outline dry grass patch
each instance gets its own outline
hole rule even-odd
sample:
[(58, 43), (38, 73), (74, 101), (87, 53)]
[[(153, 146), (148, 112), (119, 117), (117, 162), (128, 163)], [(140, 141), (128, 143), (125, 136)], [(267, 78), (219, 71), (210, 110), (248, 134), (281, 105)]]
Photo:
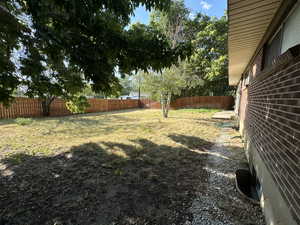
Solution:
[(201, 136), (204, 140), (213, 141), (218, 131), (215, 123), (210, 118), (214, 110), (185, 110), (171, 111), (169, 119), (163, 119), (159, 110), (143, 110), (141, 111), (127, 112), (111, 114), (100, 114), (84, 115), (43, 119), (33, 119), (29, 125), (20, 125), (14, 121), (2, 121), (0, 137), (0, 157), (18, 153), (23, 153), (33, 155), (49, 155), (58, 154), (67, 150), (73, 146), (91, 142), (114, 141), (123, 142), (127, 143), (134, 139), (145, 138), (155, 141), (161, 144), (165, 143), (171, 146), (176, 144), (166, 137), (170, 134), (187, 134), (191, 136)]
[(210, 110), (185, 110), (171, 111), (169, 119), (162, 119), (160, 110), (140, 110), (135, 111), (105, 114), (96, 114), (44, 119), (34, 119), (30, 124), (21, 126), (12, 121), (2, 121), (0, 136), (0, 185), (3, 189), (0, 193), (0, 225), (3, 220), (8, 224), (93, 224), (102, 225), (123, 224), (183, 224), (191, 215), (187, 209), (190, 205), (200, 182), (207, 179), (207, 172), (203, 169), (206, 164), (207, 154), (197, 154), (207, 151), (219, 134), (218, 122), (210, 119), (214, 111)]

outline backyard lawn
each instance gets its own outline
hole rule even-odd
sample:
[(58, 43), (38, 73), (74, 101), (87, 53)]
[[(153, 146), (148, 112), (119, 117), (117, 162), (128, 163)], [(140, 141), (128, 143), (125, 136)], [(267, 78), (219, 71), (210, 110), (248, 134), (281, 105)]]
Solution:
[(45, 224), (50, 225), (93, 224), (102, 225), (151, 224), (182, 224), (192, 218), (189, 208), (201, 183), (208, 179), (208, 172), (204, 168), (207, 163), (208, 151), (220, 133), (220, 122), (209, 119), (215, 111), (211, 110), (185, 110), (171, 111), (169, 119), (162, 119), (160, 110), (139, 110), (115, 113), (93, 114), (55, 118), (27, 120), (25, 125), (21, 125), (14, 120), (0, 120), (0, 189), (0, 224), (15, 225), (36, 225)]

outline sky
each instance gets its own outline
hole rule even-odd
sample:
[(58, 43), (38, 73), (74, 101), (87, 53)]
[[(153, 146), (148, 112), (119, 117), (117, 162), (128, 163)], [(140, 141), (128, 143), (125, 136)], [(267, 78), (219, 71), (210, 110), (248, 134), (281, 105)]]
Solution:
[[(225, 14), (224, 13), (224, 12), (227, 8), (227, 0), (185, 0), (185, 6), (191, 10), (192, 14), (199, 12), (212, 16), (220, 17)], [(136, 9), (134, 18), (133, 16), (132, 19), (132, 23), (140, 22), (141, 23), (147, 24), (149, 21), (149, 12), (148, 12), (142, 7), (140, 7)]]

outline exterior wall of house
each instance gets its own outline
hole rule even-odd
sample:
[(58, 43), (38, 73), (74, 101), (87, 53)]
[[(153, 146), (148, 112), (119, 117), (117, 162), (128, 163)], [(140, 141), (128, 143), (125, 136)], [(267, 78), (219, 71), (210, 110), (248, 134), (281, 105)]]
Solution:
[(256, 172), (262, 186), (262, 197), (261, 201), (267, 220), (268, 224), (278, 224), (287, 225), (300, 224), (300, 56), (300, 47), (298, 46), (290, 50), (276, 59), (271, 68), (266, 68), (262, 71), (263, 59), (263, 51), (260, 51), (253, 63), (249, 68), (241, 82), (239, 117), (240, 121), (240, 129), (244, 137), (246, 153), (251, 166)]
[(294, 1), (289, 13), (285, 13), (281, 19), (274, 28), (270, 38), (263, 43), (264, 47), (260, 49), (254, 58), (253, 63), (248, 66), (243, 75), (239, 85), (239, 106), (238, 110), (240, 130), (244, 138), (246, 153), (252, 173), (256, 175), (261, 185), (261, 204), (266, 217), (267, 224), (274, 225), (300, 225), (300, 43), (300, 36), (295, 34), (300, 32), (299, 26), (300, 10), (300, 1)]

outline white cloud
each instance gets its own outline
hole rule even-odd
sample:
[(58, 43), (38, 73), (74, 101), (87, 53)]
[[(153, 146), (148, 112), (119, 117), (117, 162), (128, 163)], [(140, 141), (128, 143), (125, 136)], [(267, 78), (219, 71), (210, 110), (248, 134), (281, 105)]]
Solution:
[(203, 0), (201, 0), (200, 3), (200, 4), (202, 8), (202, 9), (207, 10), (208, 10), (213, 6), (207, 2)]
[(195, 18), (197, 14), (193, 12), (190, 12), (189, 17), (190, 19), (194, 19)]

